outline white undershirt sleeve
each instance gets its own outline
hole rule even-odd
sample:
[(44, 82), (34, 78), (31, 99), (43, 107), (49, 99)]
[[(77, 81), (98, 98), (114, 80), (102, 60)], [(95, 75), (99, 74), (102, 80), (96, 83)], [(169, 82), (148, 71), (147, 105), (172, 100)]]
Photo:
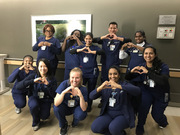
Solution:
[(128, 57), (128, 55), (124, 50), (120, 50), (119, 57), (119, 59), (124, 59)]

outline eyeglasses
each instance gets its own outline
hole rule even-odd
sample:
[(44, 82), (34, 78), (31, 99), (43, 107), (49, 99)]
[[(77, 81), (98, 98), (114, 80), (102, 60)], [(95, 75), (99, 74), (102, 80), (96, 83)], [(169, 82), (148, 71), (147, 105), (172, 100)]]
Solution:
[(51, 33), (53, 31), (49, 30), (45, 30), (45, 32), (47, 32)]

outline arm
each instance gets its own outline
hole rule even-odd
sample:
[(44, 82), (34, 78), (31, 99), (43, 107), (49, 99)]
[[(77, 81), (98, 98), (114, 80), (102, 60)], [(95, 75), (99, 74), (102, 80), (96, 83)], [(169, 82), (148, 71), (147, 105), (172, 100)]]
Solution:
[(135, 86), (130, 83), (125, 82), (121, 85), (122, 87), (122, 89), (126, 91), (128, 93), (134, 96), (138, 96), (140, 94), (140, 90), (141, 91), (139, 87)]
[(80, 100), (80, 106), (83, 111), (86, 111), (88, 104), (89, 103), (85, 102), (84, 97), (81, 92), (79, 88), (77, 86), (75, 89), (77, 92), (77, 96), (79, 96)]
[(95, 43), (102, 44), (103, 42), (104, 41), (100, 39), (100, 37), (96, 38), (93, 38), (93, 43)]
[(132, 42), (128, 42), (130, 43), (127, 43), (127, 47), (130, 48), (134, 47), (135, 48), (141, 51), (142, 53), (144, 49), (145, 48), (134, 44)]
[[(54, 99), (54, 105), (57, 106), (58, 106), (63, 102), (65, 94), (68, 93), (70, 93), (70, 90), (73, 88), (70, 86), (68, 87), (64, 90), (63, 90), (61, 94), (57, 93), (55, 98)], [(61, 86), (62, 85), (58, 86), (61, 87)]]
[(41, 38), (38, 38), (38, 40), (36, 44), (34, 45), (32, 49), (34, 50), (32, 51), (38, 51), (40, 47), (44, 45), (44, 41), (43, 37), (39, 37)]
[(19, 89), (20, 90), (25, 88), (30, 85), (34, 84), (34, 80), (35, 74), (33, 74), (35, 73), (31, 74), (28, 76), (23, 80), (17, 83), (16, 88), (17, 89)]
[(68, 52), (72, 54), (78, 54), (76, 53), (82, 52), (89, 49), (87, 48), (89, 47), (82, 47), (84, 48), (77, 49), (73, 49)]
[(59, 40), (54, 38), (55, 42), (56, 43), (51, 43), (46, 41), (44, 42), (44, 46), (45, 46), (49, 47), (49, 50), (53, 53), (58, 55), (61, 54), (61, 49)]
[(61, 48), (62, 52), (64, 52), (66, 48), (67, 42), (67, 40), (71, 37), (69, 36), (65, 38)]
[(89, 98), (93, 100), (99, 98), (102, 94), (102, 90), (108, 87), (105, 86), (108, 86), (108, 81), (106, 81), (99, 86), (99, 87), (94, 90), (89, 94)]
[(8, 82), (11, 83), (13, 83), (17, 78), (18, 74), (20, 71), (20, 69), (18, 67), (17, 70), (16, 68), (8, 78)]
[(55, 91), (57, 87), (57, 82), (55, 78), (51, 79), (53, 80), (48, 81), (48, 83), (44, 83), (45, 85), (44, 86), (46, 92), (47, 90), (48, 95), (50, 95), (53, 99), (55, 96)]
[(150, 72), (149, 70), (148, 75), (151, 79), (155, 81), (156, 84), (163, 86), (167, 84), (168, 82), (169, 76), (164, 74), (163, 76), (163, 74), (161, 75), (155, 73), (151, 71)]

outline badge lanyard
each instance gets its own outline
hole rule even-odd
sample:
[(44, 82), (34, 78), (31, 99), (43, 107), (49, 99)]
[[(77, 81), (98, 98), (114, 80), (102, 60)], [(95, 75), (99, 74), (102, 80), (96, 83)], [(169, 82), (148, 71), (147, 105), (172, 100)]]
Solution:
[(72, 99), (68, 100), (68, 107), (74, 107), (75, 105), (75, 100), (73, 100), (73, 95), (70, 95), (70, 98)]
[(110, 107), (114, 107), (115, 102), (116, 104), (116, 99), (114, 98), (117, 93), (118, 92), (112, 91), (111, 95), (113, 96), (110, 98), (109, 99), (109, 105)]
[(39, 84), (40, 86), (40, 92), (39, 90), (38, 95), (39, 99), (43, 99), (44, 97), (44, 92), (43, 92), (41, 84)]

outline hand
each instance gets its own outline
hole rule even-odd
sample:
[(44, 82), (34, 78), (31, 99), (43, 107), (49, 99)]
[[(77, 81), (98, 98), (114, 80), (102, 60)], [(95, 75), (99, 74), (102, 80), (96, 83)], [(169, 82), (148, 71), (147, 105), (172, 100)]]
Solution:
[(36, 83), (48, 85), (49, 83), (46, 78), (47, 77), (37, 77), (39, 78), (35, 78), (34, 81)]
[(73, 35), (72, 36), (71, 35), (72, 39), (77, 40), (79, 38), (77, 36)]
[(148, 72), (148, 71), (145, 67), (141, 66), (138, 66), (134, 67), (131, 71), (131, 73), (136, 73), (141, 74), (145, 73), (146, 75)]
[(121, 85), (117, 83), (114, 81), (110, 80), (109, 83), (110, 87), (113, 89), (119, 88), (122, 89)]
[(119, 39), (118, 38), (116, 34), (112, 33), (110, 33), (110, 40), (114, 39), (115, 40)]
[(106, 35), (101, 37), (101, 39), (107, 39), (112, 40), (113, 36), (110, 34), (106, 34)]
[(44, 46), (49, 46), (49, 48), (52, 44), (52, 43), (45, 41), (43, 45)]
[(38, 46), (39, 47), (45, 46), (44, 45), (44, 41), (43, 41), (39, 43)]
[(77, 52), (82, 52), (87, 53), (88, 52), (88, 48), (90, 47), (85, 47), (87, 46), (83, 47), (82, 49), (76, 49), (80, 51)]
[(134, 43), (128, 42), (127, 45), (128, 48), (136, 47), (136, 45), (132, 44)]
[(75, 87), (72, 92), (73, 97), (75, 95), (76, 95), (80, 97), (82, 96), (82, 94), (79, 88), (77, 87)]
[(42, 77), (42, 82), (46, 85), (50, 84), (49, 83), (46, 78), (47, 77)]
[(34, 70), (34, 67), (30, 64), (28, 68), (30, 69), (28, 70)]

